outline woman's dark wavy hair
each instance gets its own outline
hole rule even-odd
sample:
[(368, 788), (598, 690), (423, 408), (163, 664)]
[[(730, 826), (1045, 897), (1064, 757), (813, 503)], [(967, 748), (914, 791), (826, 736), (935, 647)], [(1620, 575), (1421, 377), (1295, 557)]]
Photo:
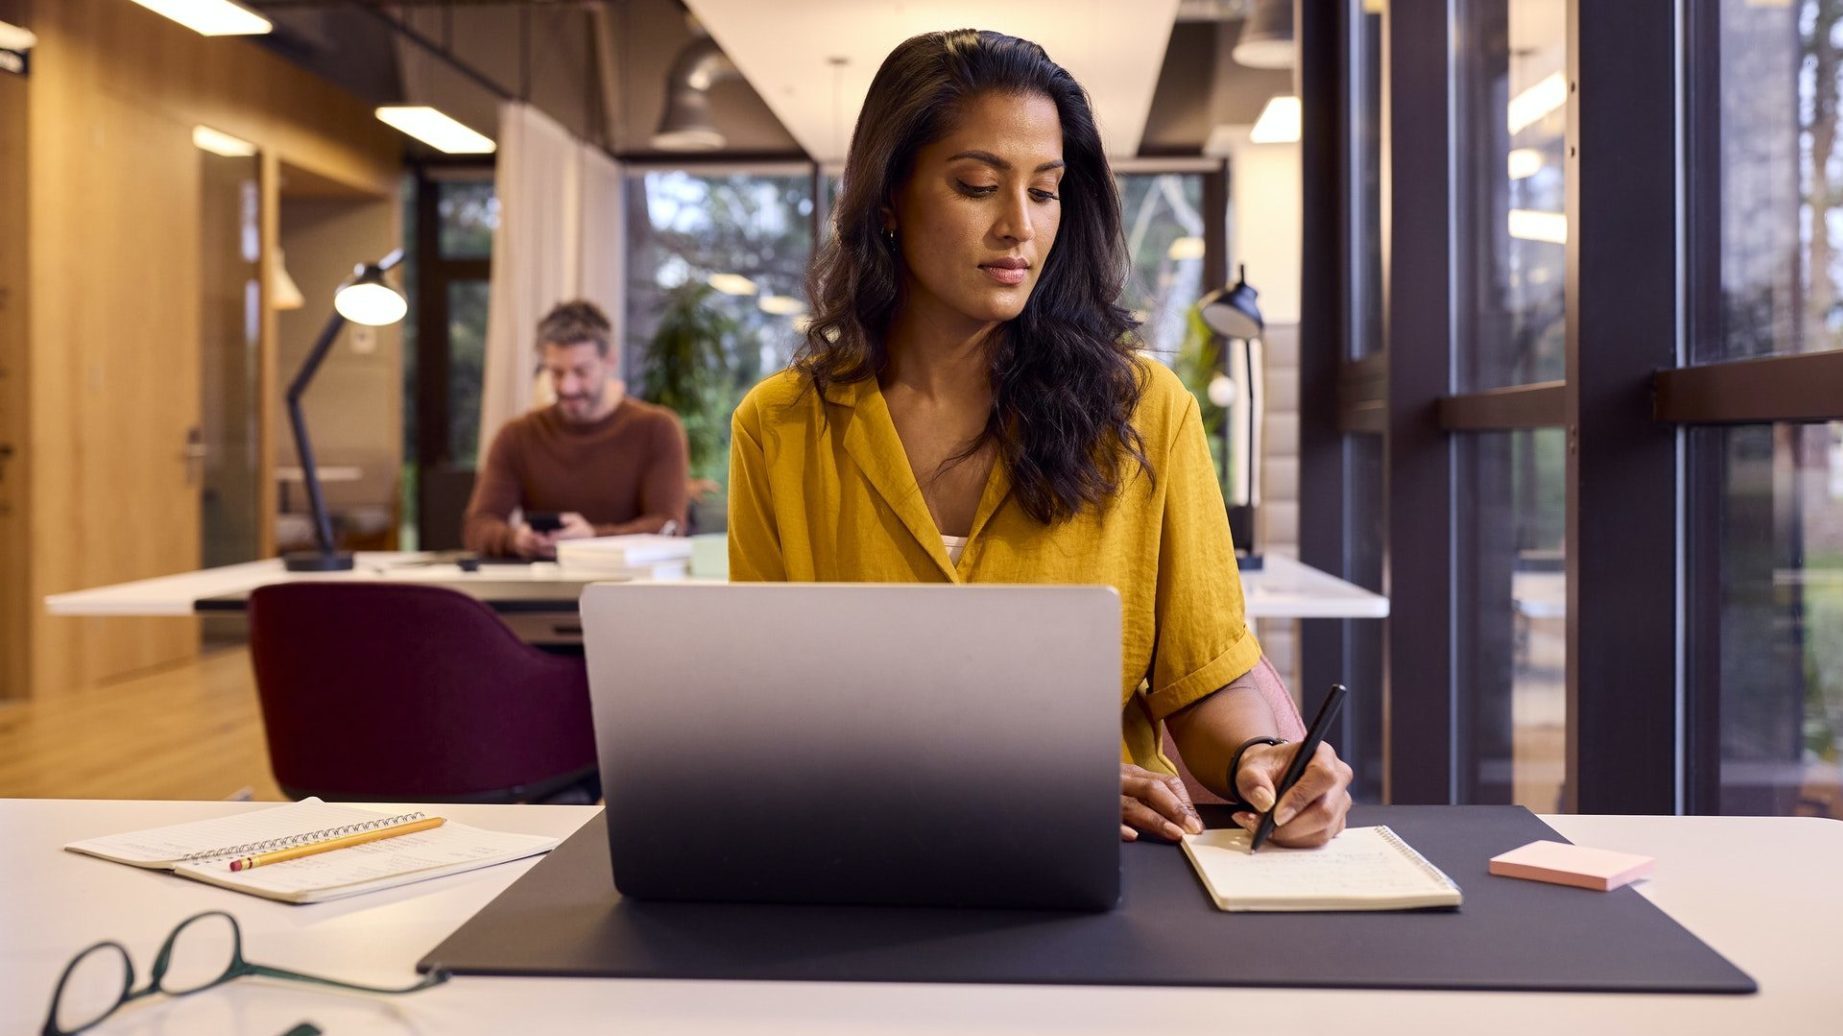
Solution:
[(994, 443), (1025, 513), (1046, 524), (1063, 521), (1117, 493), (1128, 457), (1151, 477), (1140, 436), (1130, 423), (1145, 386), (1135, 356), (1136, 324), (1117, 301), (1128, 268), (1119, 198), (1084, 89), (1036, 43), (990, 31), (960, 30), (917, 35), (894, 49), (876, 74), (855, 128), (835, 210), (835, 229), (809, 268), (807, 288), (815, 312), (793, 365), (822, 396), (829, 385), (877, 377), (888, 361), (884, 338), (897, 306), (902, 282), (900, 250), (884, 240), (882, 214), (912, 173), (918, 151), (945, 135), (971, 98), (988, 93), (1043, 96), (1054, 102), (1062, 125), (1065, 172), (1059, 188), (1062, 210), (1059, 233), (1024, 310), (1000, 328), (990, 350), (993, 406), (983, 433), (956, 461)]

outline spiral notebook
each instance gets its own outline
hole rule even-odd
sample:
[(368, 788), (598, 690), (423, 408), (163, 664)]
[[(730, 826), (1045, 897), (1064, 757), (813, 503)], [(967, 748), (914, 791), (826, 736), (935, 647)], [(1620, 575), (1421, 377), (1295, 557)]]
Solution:
[(270, 899), (294, 903), (313, 903), (402, 885), (503, 863), (546, 852), (557, 844), (556, 838), (493, 832), (449, 821), (436, 828), (236, 872), (229, 871), (229, 860), (421, 820), (423, 812), (387, 814), (310, 798), (287, 805), (202, 821), (167, 826), (70, 843), (64, 849), (138, 867), (167, 870), (184, 877)]
[(1257, 852), (1250, 852), (1251, 833), (1237, 828), (1215, 829), (1184, 837), (1182, 847), (1218, 908), (1225, 911), (1356, 911), (1458, 908), (1463, 894), (1454, 882), (1386, 826), (1347, 829), (1322, 848), (1290, 849), (1268, 843)]

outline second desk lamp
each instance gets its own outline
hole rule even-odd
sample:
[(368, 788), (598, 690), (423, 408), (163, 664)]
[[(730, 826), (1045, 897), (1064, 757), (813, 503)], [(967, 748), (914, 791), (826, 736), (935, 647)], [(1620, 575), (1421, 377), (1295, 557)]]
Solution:
[(1223, 474), (1229, 523), (1240, 569), (1258, 570), (1263, 566), (1256, 539), (1256, 512), (1259, 502), (1259, 473), (1262, 409), (1264, 402), (1263, 367), (1260, 339), (1265, 326), (1257, 304), (1258, 292), (1246, 282), (1245, 265), (1238, 267), (1238, 282), (1205, 295), (1198, 303), (1205, 325), (1225, 340), (1220, 367), (1207, 389), (1211, 402), (1225, 410), (1223, 426)]
[(336, 289), (333, 312), (287, 390), (286, 403), (313, 521), (317, 550), (288, 552), (283, 558), (287, 571), (304, 572), (351, 570), (354, 566), (352, 552), (336, 550), (329, 516), (317, 472), (316, 464), (301, 405), (301, 398), (347, 321), (370, 326), (385, 326), (401, 321), (407, 312), (407, 302), (401, 294), (384, 281), (384, 274), (403, 260), (403, 250), (396, 249), (375, 263), (356, 266), (353, 277)]

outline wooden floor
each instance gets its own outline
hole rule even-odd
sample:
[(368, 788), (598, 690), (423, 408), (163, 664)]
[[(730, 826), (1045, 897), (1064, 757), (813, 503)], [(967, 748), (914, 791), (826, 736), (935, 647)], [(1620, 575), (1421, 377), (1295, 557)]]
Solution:
[(0, 705), (0, 797), (26, 797), (211, 800), (239, 797), (278, 801), (284, 799), (270, 772), (248, 652), (241, 647), (213, 649), (194, 662), (152, 672), (105, 687), (43, 701)]

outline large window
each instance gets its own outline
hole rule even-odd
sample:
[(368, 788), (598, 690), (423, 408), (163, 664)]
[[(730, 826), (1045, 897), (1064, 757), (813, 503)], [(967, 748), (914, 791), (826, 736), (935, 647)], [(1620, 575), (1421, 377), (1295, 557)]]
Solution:
[(1463, 41), (1458, 49), (1460, 117), (1457, 156), (1460, 190), (1457, 212), (1459, 308), (1458, 386), (1464, 392), (1561, 379), (1564, 375), (1564, 261), (1567, 232), (1564, 149), (1568, 92), (1565, 63), (1565, 5), (1555, 0), (1471, 0), (1461, 5)]
[(406, 467), (405, 526), (416, 534), (405, 543), (428, 549), (450, 549), (461, 545), (461, 520), (477, 464), (492, 248), (499, 212), (491, 166), (427, 168), (411, 179), (406, 209), (412, 216), (405, 284), (414, 300), (409, 316), (405, 355), (406, 433), (415, 465)]
[(1741, 403), (1754, 423), (1736, 423), (1734, 413), (1680, 413), (1685, 421), (1720, 420), (1726, 424), (1692, 428), (1687, 440), (1692, 557), (1694, 679), (1704, 723), (1697, 762), (1718, 769), (1718, 778), (1702, 780), (1699, 808), (1739, 814), (1792, 814), (1843, 817), (1843, 422), (1787, 422), (1795, 395), (1804, 385), (1829, 383), (1818, 395), (1837, 402), (1826, 416), (1843, 417), (1843, 368), (1832, 362), (1843, 343), (1843, 23), (1838, 4), (1806, 0), (1773, 5), (1722, 3), (1699, 15), (1707, 61), (1691, 79), (1695, 136), (1688, 181), (1691, 210), (1691, 360), (1705, 373), (1803, 363), (1760, 392), (1716, 382), (1703, 403), (1720, 407)]
[(1472, 770), (1463, 786), (1472, 801), (1517, 803), (1545, 813), (1561, 809), (1566, 757), (1566, 616), (1564, 431), (1547, 428), (1512, 432), (1482, 432), (1465, 437), (1460, 448), (1459, 553), (1465, 560), (1461, 568), (1456, 640), (1462, 645), (1458, 677), (1468, 720), (1462, 727)]
[(1843, 818), (1843, 422), (1805, 425), (1781, 424), (1698, 430), (1696, 446), (1716, 459), (1720, 482), (1707, 488), (1718, 495), (1716, 524), (1709, 546), (1720, 553), (1719, 622), (1720, 812), (1748, 814), (1795, 814)]
[(626, 336), (627, 379), (634, 389), (681, 412), (691, 438), (693, 477), (723, 485), (727, 480), (728, 420), (736, 402), (756, 381), (789, 363), (809, 311), (803, 283), (813, 250), (814, 177), (810, 166), (761, 169), (666, 169), (634, 171), (629, 177)]
[[(1340, 428), (1383, 428), (1384, 578), (1389, 588), (1387, 760), (1389, 794), (1398, 801), (1501, 801), (1605, 813), (1685, 811), (1843, 816), (1843, 244), (1843, 10), (1828, 0), (1721, 0), (1705, 4), (1624, 4), (1566, 0), (1463, 0), (1456, 6), (1386, 4), (1382, 225), (1383, 351), (1365, 349), (1366, 169), (1361, 125), (1344, 125), (1340, 188), (1306, 197), (1309, 214), (1341, 201), (1343, 342), (1336, 379)], [(1314, 66), (1328, 17), (1301, 4), (1305, 123), (1330, 111), (1363, 122), (1369, 2), (1346, 0), (1334, 25), (1346, 62), (1341, 93), (1325, 90)], [(1345, 447), (1339, 474), (1320, 488), (1341, 493), (1346, 515), (1366, 491)], [(1340, 556), (1356, 559), (1347, 524)], [(1326, 434), (1302, 421), (1302, 441)]]
[[(1450, 377), (1460, 394), (1522, 387), (1566, 378), (1565, 267), (1568, 222), (1565, 187), (1568, 86), (1565, 5), (1555, 0), (1470, 0), (1462, 5), (1454, 56), (1456, 69), (1454, 306), (1457, 312)], [(1546, 812), (1562, 807), (1566, 763), (1566, 676), (1565, 432), (1559, 427), (1495, 430), (1454, 427), (1457, 442), (1454, 511), (1456, 582), (1454, 633), (1461, 767), (1457, 793), (1470, 802), (1513, 802)]]
[(1843, 118), (1838, 111), (1843, 58), (1843, 6), (1805, 1), (1773, 4), (1719, 3), (1719, 122), (1718, 167), (1705, 173), (1718, 180), (1720, 213), (1707, 247), (1719, 249), (1721, 333), (1698, 342), (1698, 361), (1843, 348), (1843, 161)]
[(1167, 172), (1129, 172), (1118, 175), (1130, 267), (1121, 302), (1140, 323), (1145, 348), (1168, 365), (1175, 363), (1192, 331), (1192, 307), (1205, 292), (1218, 286), (1204, 284), (1204, 259), (1210, 232), (1204, 202), (1204, 173)]

